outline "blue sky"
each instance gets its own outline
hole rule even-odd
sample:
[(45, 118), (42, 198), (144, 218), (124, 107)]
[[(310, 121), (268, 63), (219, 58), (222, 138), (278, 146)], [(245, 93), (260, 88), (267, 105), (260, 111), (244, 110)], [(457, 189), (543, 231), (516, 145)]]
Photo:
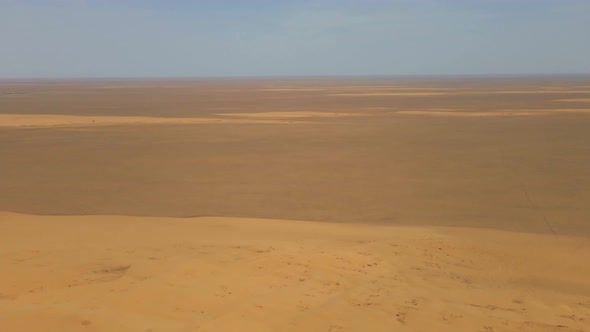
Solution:
[(0, 0), (0, 78), (27, 77), (190, 77), (368, 75), (450, 75), (577, 74), (590, 73), (590, 0), (273, 0), (44, 0)]

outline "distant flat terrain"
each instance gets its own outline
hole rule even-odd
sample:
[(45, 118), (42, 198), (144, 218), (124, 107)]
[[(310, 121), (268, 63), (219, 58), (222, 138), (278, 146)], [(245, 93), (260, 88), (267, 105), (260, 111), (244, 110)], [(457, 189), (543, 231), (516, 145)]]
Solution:
[(32, 214), (65, 215), (132, 215), (171, 217), (221, 216), (383, 224), (479, 227), (552, 234), (590, 236), (590, 92), (590, 78), (541, 78), (537, 79), (432, 79), (268, 80), (0, 81), (0, 210)]

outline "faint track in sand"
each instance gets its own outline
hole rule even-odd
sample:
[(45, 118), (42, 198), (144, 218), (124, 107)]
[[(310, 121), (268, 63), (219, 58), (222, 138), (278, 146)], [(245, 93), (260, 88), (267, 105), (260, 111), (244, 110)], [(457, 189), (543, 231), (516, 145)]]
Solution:
[(525, 198), (528, 203), (529, 207), (534, 211), (540, 214), (545, 224), (550, 232), (557, 238), (558, 236), (548, 219), (543, 211), (532, 197), (529, 188), (516, 171), (515, 168), (509, 166), (506, 161), (506, 157), (504, 151), (501, 151), (500, 159), (502, 164), (504, 168), (509, 170), (514, 176), (516, 178)]

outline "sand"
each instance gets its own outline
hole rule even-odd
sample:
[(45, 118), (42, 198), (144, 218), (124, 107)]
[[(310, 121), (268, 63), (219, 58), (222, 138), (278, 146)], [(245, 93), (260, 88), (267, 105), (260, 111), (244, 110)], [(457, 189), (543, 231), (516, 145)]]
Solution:
[(544, 89), (540, 90), (516, 90), (494, 91), (481, 91), (476, 93), (499, 94), (590, 94), (590, 90), (584, 90), (562, 89), (551, 90), (549, 89)]
[(396, 111), (392, 114), (412, 115), (433, 116), (458, 117), (494, 117), (517, 116), (528, 116), (551, 115), (562, 113), (573, 113), (586, 114), (590, 113), (590, 109), (537, 109), (535, 110), (507, 110), (485, 111), (461, 111), (439, 110), (428, 110), (406, 111)]
[(438, 96), (445, 95), (448, 93), (442, 92), (362, 92), (358, 93), (334, 93), (328, 94), (328, 96), (343, 97), (382, 97), (386, 96), (403, 97), (415, 97), (434, 96)]
[(30, 127), (35, 128), (58, 127), (100, 126), (133, 125), (169, 125), (173, 124), (177, 125), (200, 124), (225, 124), (230, 123), (249, 124), (280, 124), (293, 123), (279, 120), (262, 120), (207, 118), (177, 118), (126, 116), (83, 116), (61, 115), (15, 114), (0, 114), (0, 127)]
[[(0, 114), (0, 127), (35, 128), (70, 127), (115, 126), (134, 125), (183, 125), (206, 124), (296, 124), (311, 123), (307, 121), (287, 121), (283, 119), (304, 118), (335, 118), (380, 115), (380, 113), (338, 112), (318, 112), (308, 111), (290, 112), (279, 112), (237, 113), (228, 113), (218, 114), (222, 118), (178, 118), (156, 117), (124, 116), (85, 116), (33, 114)], [(458, 111), (436, 110), (394, 111), (389, 114), (433, 116), (470, 117), (525, 116), (554, 114), (559, 113), (590, 113), (590, 109), (550, 109), (546, 110), (509, 110), (487, 111)], [(381, 110), (379, 107), (372, 110)]]
[(310, 111), (304, 112), (303, 111), (295, 112), (283, 111), (285, 112), (270, 112), (248, 113), (233, 113), (219, 114), (225, 116), (241, 117), (254, 118), (333, 118), (346, 117), (367, 116), (371, 114), (366, 113), (352, 113), (348, 112), (346, 113), (324, 112), (314, 112)]
[(378, 85), (357, 86), (351, 85), (344, 86), (334, 86), (312, 87), (280, 87), (258, 89), (257, 91), (276, 92), (305, 92), (330, 91), (353, 91), (364, 92), (369, 91), (383, 93), (388, 93), (380, 91), (397, 90), (402, 90), (400, 91), (411, 90), (416, 92), (423, 91), (431, 91), (429, 90), (440, 91), (450, 90), (453, 88), (437, 87), (425, 87), (411, 86), (389, 85), (382, 86)]
[(422, 92), (418, 91), (410, 92), (365, 92), (343, 93), (331, 93), (327, 96), (342, 97), (388, 97), (386, 96), (395, 97), (422, 97), (433, 96), (456, 95), (504, 95), (551, 94), (590, 94), (590, 90), (529, 90), (531, 91), (524, 90), (521, 91), (517, 90), (511, 90), (501, 91), (493, 90), (489, 91), (483, 90), (464, 90), (450, 91), (446, 90), (445, 92)]
[(427, 110), (423, 111), (396, 111), (392, 114), (410, 115), (429, 116), (433, 116), (440, 117), (438, 116), (449, 117), (491, 117), (518, 116), (525, 116), (538, 115), (549, 114), (545, 112), (525, 111), (480, 111), (446, 111)]
[[(590, 316), (590, 186), (590, 121), (588, 105), (556, 102), (582, 96), (590, 78), (520, 79), (193, 80), (10, 82), (0, 84), (0, 212), (0, 230), (0, 331), (485, 331), (588, 331)], [(326, 94), (361, 94), (361, 98), (336, 98)]]
[(161, 218), (106, 216), (40, 216), (0, 213), (0, 262), (4, 272), (0, 276), (0, 317), (4, 331), (392, 331), (583, 331), (590, 321), (590, 265), (584, 263), (590, 253), (589, 239), (564, 236), (537, 235), (477, 229), (355, 225), (278, 220), (227, 218)]
[(590, 98), (572, 98), (568, 99), (559, 99), (556, 101), (569, 102), (590, 102)]
[[(228, 216), (399, 225), (480, 227), (512, 231), (547, 233), (546, 218), (559, 235), (590, 235), (590, 144), (588, 106), (558, 103), (554, 99), (572, 98), (567, 92), (579, 90), (580, 81), (551, 81), (471, 80), (462, 81), (314, 80), (129, 81), (66, 81), (3, 85), (0, 92), (19, 93), (19, 99), (0, 94), (0, 138), (0, 211), (57, 215), (137, 215), (171, 217), (202, 216)], [(449, 94), (444, 96), (335, 98), (312, 92), (258, 92), (262, 88), (309, 88), (352, 89), (393, 86), (498, 91), (545, 90), (564, 85), (563, 95), (531, 94)], [(21, 127), (7, 117), (27, 116)], [(106, 86), (132, 86), (138, 89), (101, 89)], [(96, 117), (101, 121), (118, 125), (96, 125)], [(139, 119), (151, 120), (140, 125), (131, 124)], [(63, 95), (58, 92), (68, 90), (80, 93)], [(362, 114), (367, 116), (339, 116), (346, 114)]]
[(258, 91), (269, 92), (309, 92), (322, 91), (326, 89), (318, 88), (264, 88), (262, 89), (258, 89)]

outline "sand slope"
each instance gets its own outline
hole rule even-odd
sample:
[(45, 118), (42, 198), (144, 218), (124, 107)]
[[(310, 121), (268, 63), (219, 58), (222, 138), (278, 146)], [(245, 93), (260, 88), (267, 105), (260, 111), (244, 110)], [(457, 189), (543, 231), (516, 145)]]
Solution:
[(363, 331), (584, 331), (590, 322), (590, 266), (585, 263), (590, 252), (588, 239), (470, 229), (399, 227), (211, 217), (184, 219), (107, 216), (34, 216), (0, 212), (0, 322), (4, 331)]

